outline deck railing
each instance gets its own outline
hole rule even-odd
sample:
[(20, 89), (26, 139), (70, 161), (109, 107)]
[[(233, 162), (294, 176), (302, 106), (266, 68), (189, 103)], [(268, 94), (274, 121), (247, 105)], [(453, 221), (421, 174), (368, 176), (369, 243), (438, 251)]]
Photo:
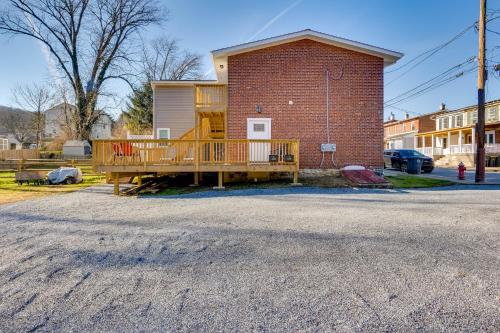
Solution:
[(226, 106), (227, 102), (227, 87), (224, 85), (201, 85), (196, 87), (196, 107), (200, 108), (205, 107), (222, 107)]
[(298, 165), (299, 153), (299, 144), (297, 140), (268, 140), (211, 139), (207, 140), (94, 140), (93, 145), (93, 161), (95, 166), (133, 166), (164, 165), (214, 165), (218, 164), (229, 165), (256, 165), (260, 164), (279, 165)]

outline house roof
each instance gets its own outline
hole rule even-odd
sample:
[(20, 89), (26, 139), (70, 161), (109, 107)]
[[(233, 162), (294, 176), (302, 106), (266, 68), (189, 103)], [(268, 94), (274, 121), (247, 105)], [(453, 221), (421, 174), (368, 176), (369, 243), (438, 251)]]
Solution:
[[(447, 110), (443, 112), (443, 115), (470, 110), (471, 109), (475, 109), (479, 106), (476, 104), (472, 105), (456, 109)], [(495, 105), (500, 104), (500, 99), (494, 99), (496, 100), (492, 100), (485, 103), (485, 107), (489, 107)]]
[(386, 65), (393, 64), (403, 56), (403, 54), (398, 52), (375, 46), (331, 35), (319, 32), (309, 29), (300, 31), (260, 40), (237, 45), (212, 51), (213, 57), (229, 56), (252, 51), (304, 39), (310, 39), (327, 44), (332, 45), (383, 58)]
[(219, 82), (224, 83), (227, 81), (227, 57), (239, 54), (288, 43), (304, 39), (308, 39), (342, 48), (347, 49), (381, 58), (384, 60), (384, 66), (388, 66), (393, 64), (401, 58), (403, 54), (398, 52), (375, 46), (335, 36), (315, 31), (310, 29), (300, 31), (286, 34), (274, 37), (232, 46), (212, 51), (212, 58), (216, 74)]
[(219, 82), (216, 80), (154, 80), (149, 83), (153, 86), (151, 87), (160, 86), (192, 86), (200, 84), (215, 84)]

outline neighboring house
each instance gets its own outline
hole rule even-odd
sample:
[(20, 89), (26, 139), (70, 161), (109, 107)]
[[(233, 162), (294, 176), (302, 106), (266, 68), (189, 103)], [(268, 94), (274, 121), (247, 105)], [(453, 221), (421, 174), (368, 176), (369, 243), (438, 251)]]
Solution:
[[(455, 110), (449, 110), (435, 116), (434, 125), (433, 130), (417, 134), (419, 145), (419, 151), (437, 160), (436, 164), (442, 166), (455, 166), (461, 161), (469, 166), (473, 166), (475, 161), (475, 156), (476, 132), (475, 125), (477, 122), (477, 105), (473, 105), (467, 107)], [(495, 157), (500, 156), (500, 100), (496, 100), (485, 103), (485, 143), (486, 155), (489, 157)]]
[[(0, 150), (18, 150), (23, 148), (23, 146), (12, 134), (9, 134), (5, 135), (1, 135), (0, 138)], [(24, 145), (29, 147), (29, 144)]]
[(390, 119), (384, 123), (384, 143), (385, 149), (414, 149), (420, 146), (416, 134), (432, 131), (435, 127), (435, 122), (434, 117), (444, 111), (442, 110), (437, 112), (414, 117), (410, 117), (408, 113), (405, 114), (405, 119), (397, 121), (392, 113)]
[[(63, 136), (67, 136), (70, 128), (71, 118), (75, 111), (75, 106), (67, 103), (61, 103), (49, 109), (45, 113), (45, 138), (54, 138)], [(109, 115), (102, 113), (92, 129), (90, 139), (108, 139), (112, 137), (112, 128), (113, 122)]]
[(0, 137), (0, 150), (9, 150), (10, 148), (8, 139), (5, 137)]
[[(153, 81), (154, 97), (154, 134), (156, 138), (174, 139), (184, 137), (239, 139), (298, 139), (300, 143), (300, 168), (331, 168), (354, 164), (375, 168), (383, 168), (383, 67), (393, 64), (402, 57), (401, 53), (309, 30), (298, 32), (212, 51), (217, 81)], [(336, 145), (332, 163), (330, 152), (320, 150), (321, 144), (332, 143)]]

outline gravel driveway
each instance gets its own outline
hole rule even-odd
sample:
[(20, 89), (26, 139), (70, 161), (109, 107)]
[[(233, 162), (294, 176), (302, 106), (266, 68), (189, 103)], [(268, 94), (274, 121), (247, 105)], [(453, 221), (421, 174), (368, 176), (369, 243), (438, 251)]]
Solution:
[(112, 196), (110, 186), (100, 186), (73, 193), (0, 206), (0, 332), (71, 331), (100, 331), (264, 332), (469, 331), (500, 331), (500, 250), (500, 187), (455, 187), (436, 190), (335, 190), (303, 188), (244, 191), (190, 195), (176, 198), (133, 198)]

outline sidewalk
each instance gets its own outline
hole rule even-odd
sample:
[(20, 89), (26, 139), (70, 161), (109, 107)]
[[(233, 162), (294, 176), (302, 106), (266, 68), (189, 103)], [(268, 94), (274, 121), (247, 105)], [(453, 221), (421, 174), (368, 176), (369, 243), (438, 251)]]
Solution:
[[(460, 184), (473, 185), (481, 185), (479, 184), (475, 183), (475, 169), (467, 169), (466, 174), (465, 180), (458, 180), (457, 175), (457, 170), (450, 168), (435, 168), (432, 173), (424, 173), (416, 175), (414, 174), (411, 175), (417, 176), (438, 179), (447, 180), (455, 182)], [(485, 177), (485, 181), (482, 185), (500, 185), (500, 168), (487, 168)], [(384, 175), (402, 175), (403, 173), (399, 171), (392, 169), (384, 169)]]

